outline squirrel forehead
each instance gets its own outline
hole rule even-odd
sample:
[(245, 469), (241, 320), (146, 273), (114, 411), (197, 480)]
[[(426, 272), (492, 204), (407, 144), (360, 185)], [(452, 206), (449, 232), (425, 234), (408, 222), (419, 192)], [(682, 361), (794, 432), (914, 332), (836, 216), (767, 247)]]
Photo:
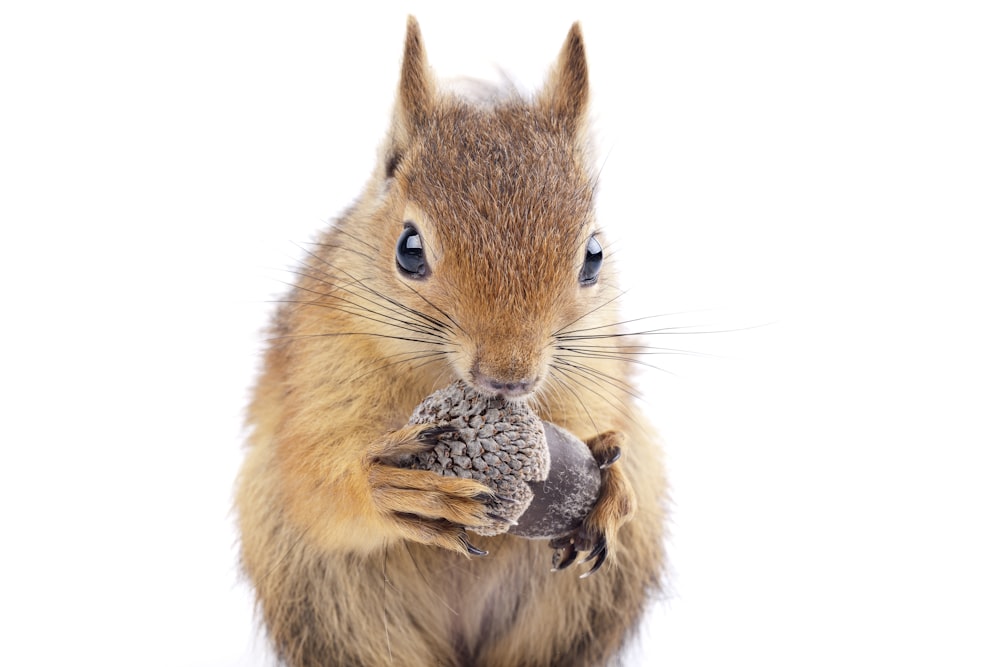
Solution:
[(593, 183), (585, 157), (574, 139), (527, 104), (516, 102), (488, 110), (461, 103), (437, 109), (420, 128), (406, 152), (410, 153), (405, 177), (407, 197), (437, 223), (486, 221), (494, 233), (501, 228), (516, 234), (553, 233), (564, 231), (568, 241), (576, 239), (593, 213)]

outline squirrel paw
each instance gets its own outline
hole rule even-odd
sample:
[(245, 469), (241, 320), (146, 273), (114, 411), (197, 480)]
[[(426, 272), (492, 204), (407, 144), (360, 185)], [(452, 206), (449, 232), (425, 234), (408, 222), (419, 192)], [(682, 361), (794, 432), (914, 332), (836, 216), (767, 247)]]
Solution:
[(593, 564), (589, 570), (580, 576), (583, 578), (588, 577), (602, 567), (606, 560), (608, 552), (607, 536), (592, 526), (587, 526), (586, 522), (579, 528), (565, 536), (550, 540), (549, 545), (554, 551), (552, 562), (552, 571), (563, 570), (574, 564), (580, 552), (589, 552), (588, 556), (580, 562), (584, 563), (594, 560)]
[(621, 458), (624, 436), (618, 431), (609, 431), (589, 439), (587, 443), (602, 471), (600, 495), (594, 507), (579, 528), (565, 536), (551, 540), (548, 545), (555, 550), (553, 557), (553, 571), (565, 569), (575, 563), (580, 553), (589, 552), (581, 563), (593, 561), (593, 565), (580, 578), (585, 578), (599, 570), (613, 553), (618, 529), (633, 517), (635, 510), (635, 500), (634, 493), (620, 466), (614, 465)]
[(466, 555), (482, 556), (488, 553), (470, 543), (465, 529), (493, 525), (506, 520), (489, 510), (489, 503), (504, 502), (488, 486), (477, 481), (455, 477), (446, 477), (433, 472), (399, 467), (408, 456), (433, 448), (439, 438), (453, 430), (446, 427), (428, 427), (424, 425), (409, 425), (387, 435), (373, 446), (369, 456), (369, 479), (373, 502), (380, 513), (389, 518), (397, 532), (405, 539), (440, 546)]

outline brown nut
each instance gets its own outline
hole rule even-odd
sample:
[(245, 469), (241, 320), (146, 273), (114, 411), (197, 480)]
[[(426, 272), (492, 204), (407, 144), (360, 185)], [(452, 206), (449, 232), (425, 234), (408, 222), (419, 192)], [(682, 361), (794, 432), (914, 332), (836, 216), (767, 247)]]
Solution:
[(448, 475), (478, 480), (493, 488), (497, 497), (488, 501), (489, 511), (499, 518), (488, 525), (468, 527), (472, 531), (485, 536), (507, 532), (524, 537), (543, 539), (564, 535), (577, 527), (593, 506), (600, 486), (600, 471), (587, 446), (562, 428), (542, 421), (525, 403), (482, 394), (461, 380), (431, 395), (417, 407), (410, 419), (410, 424), (424, 424), (448, 428), (433, 448), (412, 457), (407, 465)]

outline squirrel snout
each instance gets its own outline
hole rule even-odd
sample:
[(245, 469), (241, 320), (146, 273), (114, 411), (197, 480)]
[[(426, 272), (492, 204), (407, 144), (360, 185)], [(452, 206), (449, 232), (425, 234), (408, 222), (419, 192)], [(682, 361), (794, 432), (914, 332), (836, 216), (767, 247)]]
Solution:
[(488, 331), (481, 335), (467, 361), (468, 365), (461, 374), (484, 393), (498, 395), (508, 399), (524, 398), (538, 389), (545, 379), (548, 362), (548, 356), (543, 344), (539, 344), (533, 336), (507, 332)]
[(496, 377), (481, 371), (477, 363), (471, 371), (473, 381), (476, 386), (487, 393), (495, 393), (507, 398), (516, 398), (528, 395), (535, 389), (539, 381), (538, 377), (531, 378), (511, 379)]

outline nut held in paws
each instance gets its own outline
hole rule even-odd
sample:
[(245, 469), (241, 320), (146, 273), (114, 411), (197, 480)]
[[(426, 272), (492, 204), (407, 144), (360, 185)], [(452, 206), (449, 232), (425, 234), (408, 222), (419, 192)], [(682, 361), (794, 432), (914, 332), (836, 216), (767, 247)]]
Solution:
[(508, 532), (521, 536), (538, 539), (549, 539), (562, 536), (579, 526), (590, 512), (598, 498), (601, 482), (601, 470), (586, 444), (565, 429), (548, 422), (543, 422), (551, 462), (549, 474), (545, 480), (529, 482), (534, 498), (519, 520)]
[(458, 381), (428, 397), (414, 411), (409, 423), (450, 428), (452, 432), (443, 434), (432, 449), (413, 456), (409, 466), (483, 482), (495, 490), (499, 499), (488, 502), (489, 512), (503, 519), (484, 526), (470, 526), (469, 530), (484, 535), (494, 535), (506, 532), (532, 538), (548, 538), (563, 535), (578, 526), (595, 502), (600, 484), (600, 471), (586, 445), (563, 429), (542, 421), (525, 403), (508, 401), (498, 396), (485, 396), (464, 382)]

